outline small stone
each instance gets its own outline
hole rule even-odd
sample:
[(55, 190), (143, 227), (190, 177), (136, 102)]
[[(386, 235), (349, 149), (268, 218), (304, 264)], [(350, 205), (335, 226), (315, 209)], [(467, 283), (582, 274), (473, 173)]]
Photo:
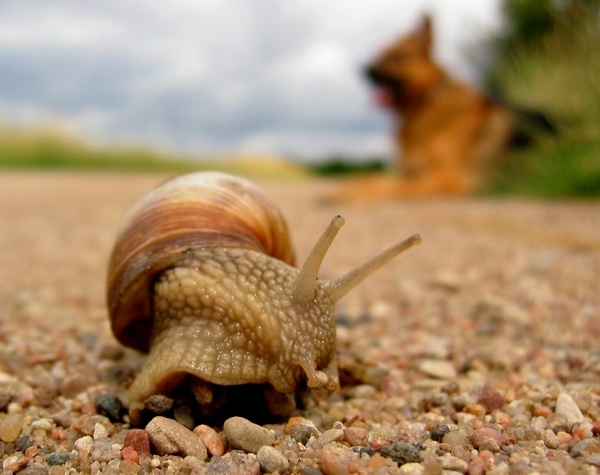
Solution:
[(223, 427), (227, 440), (232, 447), (243, 450), (247, 452), (257, 453), (262, 446), (271, 446), (275, 440), (275, 436), (271, 431), (244, 418), (235, 416), (226, 420)]
[(586, 463), (596, 466), (600, 466), (600, 441), (596, 439), (586, 439), (576, 444), (572, 449), (570, 453), (571, 457), (577, 457), (581, 456)]
[(139, 454), (133, 447), (129, 446), (125, 447), (121, 450), (121, 459), (131, 461), (137, 464), (139, 464), (141, 460)]
[(119, 471), (120, 475), (136, 475), (140, 473), (140, 465), (136, 462), (131, 460), (123, 459), (119, 464)]
[(161, 394), (151, 396), (144, 401), (144, 408), (154, 414), (158, 415), (162, 415), (168, 412), (173, 407), (174, 401), (173, 399)]
[(579, 408), (571, 396), (567, 393), (560, 393), (556, 400), (555, 409), (555, 413), (564, 415), (568, 423), (579, 423), (583, 421), (583, 416)]
[(82, 437), (77, 439), (74, 443), (75, 448), (81, 451), (82, 450), (86, 450), (91, 448), (94, 442), (93, 438), (90, 436), (84, 436)]
[(340, 440), (344, 437), (344, 430), (340, 429), (334, 429), (330, 429), (322, 433), (317, 440), (318, 447), (324, 447), (326, 444)]
[(76, 374), (70, 374), (64, 377), (60, 384), (59, 389), (60, 394), (68, 398), (73, 398), (85, 390), (94, 383), (90, 375), (84, 374), (74, 373)]
[(91, 456), (92, 460), (97, 461), (101, 463), (105, 462), (107, 463), (119, 456), (121, 447), (113, 443), (113, 441), (104, 439), (104, 440), (95, 441), (91, 448)]
[(369, 456), (371, 456), (375, 454), (375, 450), (371, 447), (365, 446), (353, 446), (352, 449), (353, 451), (358, 453), (360, 454), (364, 453), (368, 455)]
[(34, 443), (31, 437), (27, 435), (23, 435), (19, 437), (18, 437), (15, 442), (15, 448), (17, 451), (24, 452), (27, 448), (31, 447)]
[(208, 451), (211, 455), (216, 455), (220, 456), (224, 454), (227, 449), (227, 441), (222, 438), (212, 427), (205, 425), (198, 425), (193, 431), (203, 442), (206, 447)]
[(454, 456), (448, 455), (449, 456), (440, 457), (437, 459), (441, 464), (444, 470), (456, 472), (461, 473), (466, 473), (469, 467), (468, 463), (463, 460), (459, 458)]
[(289, 466), (289, 460), (277, 449), (270, 446), (262, 446), (257, 453), (257, 459), (263, 471), (268, 473), (275, 472), (284, 472), (288, 470)]
[(447, 433), (449, 432), (449, 427), (445, 424), (440, 423), (435, 425), (431, 428), (430, 435), (431, 439), (438, 442), (442, 442), (442, 440), (446, 434)]
[(157, 450), (159, 455), (174, 454), (180, 454), (184, 456), (193, 455), (197, 457), (201, 460), (205, 460), (207, 456), (206, 448), (198, 436), (195, 435), (192, 431), (175, 421), (161, 416), (155, 416), (145, 428), (150, 440)]
[(29, 462), (28, 458), (23, 456), (13, 455), (4, 460), (2, 464), (2, 468), (10, 474), (18, 472), (22, 474), (21, 470), (26, 467)]
[(142, 457), (150, 457), (150, 443), (148, 434), (145, 430), (139, 429), (130, 429), (125, 435), (123, 443), (124, 447), (131, 447)]
[(4, 442), (13, 442), (17, 439), (21, 432), (24, 423), (22, 415), (17, 413), (9, 414), (0, 420), (0, 440)]
[(492, 439), (487, 439), (482, 442), (479, 447), (480, 452), (484, 451), (488, 451), (493, 453), (497, 453), (500, 452), (500, 446), (496, 440)]
[(285, 433), (290, 435), (296, 441), (305, 445), (311, 436), (317, 437), (320, 435), (318, 430), (312, 421), (298, 416), (290, 418), (284, 429)]
[(51, 430), (53, 426), (53, 422), (51, 419), (45, 418), (41, 418), (34, 421), (32, 421), (31, 426), (33, 429), (40, 429), (46, 431), (47, 431)]
[(358, 446), (366, 446), (368, 442), (368, 429), (361, 427), (349, 427), (344, 430), (344, 438), (348, 443), (351, 447)]
[(559, 448), (561, 443), (559, 439), (555, 433), (550, 429), (546, 429), (543, 433), (543, 439), (544, 443), (548, 448), (553, 449), (557, 449)]
[[(405, 475), (424, 475), (426, 474), (425, 470), (421, 464), (419, 463), (405, 463), (407, 464), (403, 464), (400, 468), (400, 474)], [(437, 472), (432, 472), (435, 473), (439, 473)]]
[(106, 427), (100, 423), (96, 423), (94, 427), (93, 438), (95, 440), (96, 440), (108, 437), (109, 433)]
[[(474, 431), (470, 438), (470, 441), (474, 448), (480, 449), (485, 442), (489, 440), (493, 440), (499, 448), (506, 443), (505, 437), (497, 430), (490, 427), (483, 427), (485, 428), (478, 429)], [(486, 450), (483, 447), (482, 450)]]
[[(18, 472), (19, 475), (48, 475), (49, 473), (48, 467), (42, 465), (36, 464), (35, 464), (27, 466), (25, 469)], [(24, 458), (29, 464), (29, 460), (25, 457)]]
[(105, 415), (107, 417), (112, 421), (120, 421), (124, 412), (124, 407), (120, 399), (113, 395), (109, 393), (100, 393), (96, 398), (96, 408), (99, 414)]
[(327, 475), (351, 475), (350, 468), (349, 468), (353, 460), (358, 460), (359, 454), (344, 448), (333, 446), (322, 451), (319, 461), (319, 465), (322, 472)]
[(485, 407), (488, 413), (501, 408), (506, 402), (504, 396), (492, 386), (489, 384), (484, 384), (480, 392), (479, 397), (477, 402)]
[(464, 447), (467, 443), (467, 438), (460, 431), (456, 430), (451, 430), (444, 435), (441, 442), (447, 444), (452, 447)]
[(422, 458), (419, 447), (409, 443), (403, 442), (395, 442), (382, 446), (380, 452), (382, 456), (390, 458), (400, 465), (413, 462), (421, 462)]
[(421, 372), (427, 375), (435, 378), (448, 380), (456, 377), (456, 370), (450, 362), (442, 360), (425, 360), (420, 363), (418, 367)]
[(49, 454), (48, 459), (47, 457), (48, 464), (52, 466), (57, 465), (62, 465), (69, 461), (70, 459), (70, 454), (68, 453), (58, 453), (54, 452), (54, 453)]
[(83, 435), (93, 435), (94, 428), (95, 424), (90, 415), (84, 414), (79, 417), (72, 423), (71, 428), (75, 430)]
[(432, 281), (432, 286), (451, 292), (456, 292), (460, 290), (463, 284), (463, 280), (460, 275), (450, 270), (442, 270), (437, 273), (434, 277)]
[(254, 454), (248, 454), (238, 451), (232, 451), (223, 456), (216, 456), (212, 458), (207, 468), (206, 473), (212, 475), (260, 475), (260, 465)]

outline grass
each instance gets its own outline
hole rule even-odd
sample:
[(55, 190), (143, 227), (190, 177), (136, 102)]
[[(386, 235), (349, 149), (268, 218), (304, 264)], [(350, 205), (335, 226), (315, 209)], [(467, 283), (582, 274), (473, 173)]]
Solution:
[(508, 156), (503, 166), (495, 172), (492, 185), (488, 188), (487, 193), (491, 194), (524, 196), (553, 199), (562, 198), (595, 198), (600, 197), (600, 142), (578, 140), (572, 143), (562, 141), (515, 153)]
[[(498, 171), (492, 191), (513, 194), (550, 198), (567, 197), (600, 197), (600, 80), (600, 58), (596, 46), (600, 44), (599, 9), (597, 4), (573, 0), (549, 3), (553, 17), (548, 17), (553, 26), (543, 34), (519, 41), (509, 34), (507, 46), (502, 47), (490, 70), (490, 82), (508, 102), (544, 112), (556, 127), (553, 136), (534, 135), (534, 145), (528, 149), (510, 154), (504, 167)], [(531, 8), (531, 19), (539, 19), (540, 4), (535, 0), (507, 0), (510, 8)]]
[(300, 165), (273, 157), (257, 156), (222, 157), (218, 158), (187, 156), (159, 152), (148, 149), (125, 147), (93, 146), (53, 131), (27, 130), (6, 130), (0, 130), (0, 169), (11, 170), (59, 170), (63, 169), (89, 171), (148, 172), (182, 173), (205, 170), (215, 170), (247, 176), (291, 178), (304, 176), (309, 172)]

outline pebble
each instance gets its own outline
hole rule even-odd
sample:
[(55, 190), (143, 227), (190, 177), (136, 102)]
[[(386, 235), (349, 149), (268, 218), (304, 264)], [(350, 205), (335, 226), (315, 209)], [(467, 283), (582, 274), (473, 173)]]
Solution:
[(220, 456), (224, 454), (227, 449), (227, 441), (222, 438), (212, 427), (205, 425), (198, 425), (193, 431), (203, 442), (206, 447), (208, 451), (211, 455), (216, 455)]
[(96, 398), (96, 406), (98, 413), (106, 416), (112, 421), (120, 421), (124, 412), (124, 408), (123, 404), (120, 399), (112, 394), (108, 393), (100, 393)]
[(579, 423), (583, 421), (583, 416), (579, 408), (576, 403), (571, 396), (567, 393), (560, 393), (556, 399), (555, 410), (556, 414), (561, 414), (565, 416), (568, 423)]
[(107, 429), (104, 425), (100, 423), (96, 423), (94, 426), (93, 439), (96, 440), (108, 437), (109, 433)]
[(368, 430), (362, 427), (349, 427), (344, 430), (344, 438), (347, 443), (352, 447), (357, 446), (366, 446), (368, 441)]
[(129, 446), (125, 447), (121, 450), (121, 458), (124, 460), (130, 461), (139, 464), (141, 460), (139, 454), (133, 447)]
[(147, 398), (144, 402), (144, 408), (154, 414), (158, 415), (162, 415), (168, 412), (173, 406), (174, 400), (164, 395), (159, 394), (157, 395), (153, 395)]
[(31, 437), (27, 435), (22, 435), (17, 438), (15, 442), (15, 448), (17, 451), (24, 452), (27, 448), (31, 447), (34, 443)]
[(284, 429), (285, 433), (290, 435), (296, 441), (305, 445), (311, 436), (318, 437), (320, 434), (313, 422), (302, 417), (294, 416), (289, 419)]
[(344, 430), (340, 429), (333, 428), (326, 431), (321, 434), (317, 440), (317, 445), (320, 447), (324, 447), (326, 444), (340, 440), (344, 438)]
[(506, 402), (504, 396), (497, 390), (489, 384), (484, 384), (480, 392), (477, 402), (485, 407), (488, 413), (501, 408)]
[[(403, 475), (425, 475), (425, 470), (421, 464), (419, 463), (406, 463), (400, 467), (400, 473)], [(436, 473), (438, 472), (433, 472)]]
[(594, 438), (584, 440), (576, 444), (572, 449), (570, 453), (571, 457), (577, 457), (581, 456), (586, 463), (599, 467), (600, 467), (600, 441)]
[(289, 466), (289, 462), (282, 452), (274, 447), (268, 446), (263, 446), (258, 451), (256, 455), (259, 463), (263, 471), (268, 473), (277, 472), (284, 472), (288, 470)]
[(73, 398), (85, 390), (94, 383), (91, 375), (83, 374), (79, 374), (75, 373), (66, 376), (61, 382), (59, 388), (60, 394), (68, 398)]
[(368, 455), (369, 456), (371, 456), (375, 454), (375, 450), (371, 447), (365, 446), (353, 446), (352, 449), (353, 451), (358, 453), (360, 454), (364, 453)]
[(2, 462), (2, 468), (10, 474), (18, 472), (19, 473), (24, 473), (21, 471), (29, 462), (29, 458), (21, 456), (14, 455), (9, 457)]
[(381, 447), (380, 452), (382, 456), (390, 458), (400, 465), (413, 462), (421, 462), (422, 458), (419, 447), (406, 442), (396, 442), (388, 444)]
[[(471, 434), (470, 441), (474, 448), (484, 450), (486, 450), (485, 446), (481, 446), (487, 442), (486, 441), (494, 441), (499, 448), (506, 443), (505, 437), (496, 429), (489, 427), (485, 427), (483, 428), (477, 429)], [(488, 447), (487, 450), (491, 450)]]
[(124, 443), (124, 447), (131, 447), (142, 457), (150, 457), (150, 443), (148, 434), (145, 430), (139, 429), (130, 429), (125, 435), (123, 445)]
[[(19, 475), (47, 475), (50, 473), (49, 472), (48, 468), (42, 465), (36, 464), (32, 464), (34, 465), (28, 465), (25, 469), (18, 472)], [(24, 458), (29, 464), (29, 460), (25, 457)]]
[(47, 460), (49, 465), (53, 466), (58, 465), (62, 465), (69, 461), (70, 459), (70, 454), (68, 453), (58, 453), (54, 452), (54, 453), (49, 454)]
[(244, 418), (235, 416), (226, 420), (223, 427), (227, 440), (232, 447), (256, 454), (261, 447), (266, 446), (271, 446), (275, 440), (275, 436), (271, 431)]
[(207, 468), (206, 473), (212, 475), (260, 475), (260, 465), (254, 454), (248, 454), (238, 451), (232, 451), (223, 456), (216, 456), (212, 458)]
[(430, 431), (430, 435), (431, 439), (438, 442), (442, 442), (442, 441), (444, 437), (449, 431), (449, 427), (445, 424), (436, 424), (436, 425), (432, 427)]
[(93, 438), (90, 436), (83, 436), (75, 441), (74, 444), (75, 448), (81, 451), (82, 450), (87, 450), (91, 448), (94, 442)]
[(9, 414), (0, 420), (0, 440), (8, 443), (13, 442), (17, 439), (20, 434), (23, 427), (24, 420), (22, 415), (17, 413)]
[(352, 461), (358, 460), (359, 454), (341, 447), (331, 447), (322, 451), (319, 461), (321, 471), (326, 475), (351, 475), (350, 466)]
[(449, 455), (447, 456), (440, 457), (436, 460), (440, 462), (445, 472), (446, 471), (451, 471), (461, 473), (466, 473), (469, 468), (469, 464), (465, 461), (459, 458), (454, 456)]
[(435, 378), (448, 380), (456, 377), (456, 371), (454, 367), (450, 362), (442, 360), (424, 360), (419, 364), (418, 369), (423, 373), (427, 375)]
[(53, 421), (50, 419), (46, 418), (43, 418), (32, 421), (31, 426), (34, 429), (40, 429), (46, 431), (47, 431), (51, 430), (53, 426)]
[(166, 418), (162, 416), (155, 416), (145, 428), (150, 440), (157, 450), (159, 455), (174, 454), (180, 454), (184, 456), (193, 455), (202, 460), (207, 459), (207, 452), (206, 448), (198, 436), (188, 429), (174, 420)]

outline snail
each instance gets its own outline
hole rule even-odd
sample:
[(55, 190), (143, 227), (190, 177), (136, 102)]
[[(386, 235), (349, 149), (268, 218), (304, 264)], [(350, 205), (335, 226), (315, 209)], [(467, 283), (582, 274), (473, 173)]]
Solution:
[(311, 389), (337, 390), (339, 384), (336, 357), (336, 330), (333, 309), (336, 302), (373, 272), (403, 251), (420, 242), (420, 237), (415, 235), (393, 246), (342, 277), (334, 280), (318, 279), (321, 262), (344, 221), (341, 216), (334, 217), (300, 268), (296, 268), (288, 228), (281, 213), (261, 191), (247, 180), (218, 172), (198, 172), (170, 179), (150, 192), (129, 213), (115, 243), (109, 265), (107, 281), (107, 303), (114, 335), (122, 344), (149, 353), (128, 391), (130, 401), (143, 401), (153, 394), (166, 394), (190, 378), (207, 391), (210, 401), (210, 387), (249, 384), (267, 384), (279, 393), (292, 393), (303, 379)]

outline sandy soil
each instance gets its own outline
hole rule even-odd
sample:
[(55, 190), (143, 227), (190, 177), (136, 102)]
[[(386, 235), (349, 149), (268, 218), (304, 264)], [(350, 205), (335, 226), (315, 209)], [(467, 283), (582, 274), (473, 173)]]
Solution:
[[(424, 242), (373, 276), (338, 304), (340, 323), (338, 335), (344, 370), (353, 376), (339, 394), (326, 397), (314, 409), (301, 412), (323, 431), (359, 415), (376, 456), (353, 453), (347, 437), (320, 448), (318, 457), (295, 457), (286, 451), (291, 473), (321, 473), (346, 473), (332, 469), (331, 457), (350, 457), (358, 471), (375, 473), (376, 459), (385, 459), (377, 469), (384, 473), (440, 473), (447, 456), (465, 461), (454, 472), (485, 473), (595, 473), (600, 462), (593, 454), (600, 428), (600, 286), (600, 202), (547, 202), (511, 199), (428, 200), (373, 204), (320, 205), (318, 201), (331, 182), (258, 181), (288, 218), (300, 262), (332, 216), (341, 213), (347, 220), (323, 266), (323, 276), (339, 276), (381, 249), (413, 233), (420, 233)], [(5, 473), (66, 473), (120, 470), (117, 462), (84, 457), (73, 444), (86, 433), (56, 419), (55, 414), (66, 410), (78, 417), (94, 412), (92, 395), (101, 388), (122, 397), (119, 387), (123, 374), (134, 370), (140, 358), (132, 352), (106, 356), (118, 346), (110, 334), (104, 301), (105, 272), (112, 243), (124, 214), (145, 192), (165, 178), (159, 175), (1, 172), (0, 179), (0, 459)], [(419, 444), (423, 459), (407, 468), (378, 453), (382, 444), (396, 441)], [(467, 439), (455, 443), (430, 438), (433, 422), (461, 432)], [(13, 441), (1, 431), (3, 414), (22, 414), (19, 438)], [(503, 435), (502, 443), (482, 448), (474, 438), (477, 431), (488, 427)], [(176, 473), (177, 456), (156, 456), (151, 467), (157, 473)], [(558, 415), (557, 396), (567, 392), (581, 413)], [(111, 422), (109, 435), (117, 446), (128, 427), (123, 421)], [(482, 397), (482, 387), (491, 388), (503, 398), (498, 408)], [(49, 454), (63, 451), (72, 455), (66, 463), (49, 465)], [(31, 426), (33, 420), (52, 419), (54, 428), (45, 431)], [(209, 463), (196, 466), (188, 459), (185, 472), (203, 473)], [(38, 450), (24, 449), (17, 442), (27, 435)], [(527, 426), (532, 435), (517, 431)], [(382, 373), (382, 378), (361, 376)]]

